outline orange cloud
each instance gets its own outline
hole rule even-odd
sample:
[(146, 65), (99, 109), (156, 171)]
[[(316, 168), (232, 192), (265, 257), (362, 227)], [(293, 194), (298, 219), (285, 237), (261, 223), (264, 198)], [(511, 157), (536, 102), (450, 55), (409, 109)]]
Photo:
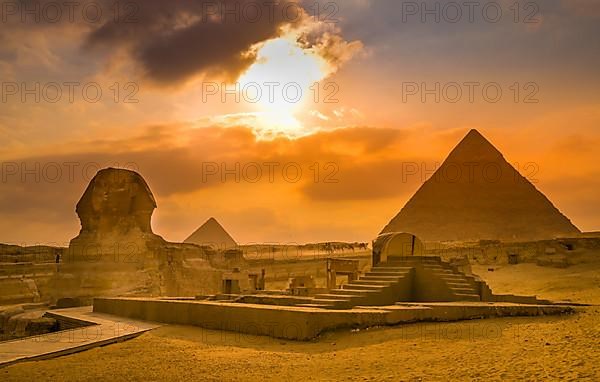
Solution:
[[(79, 224), (73, 208), (95, 171), (102, 167), (125, 166), (139, 171), (148, 182), (159, 204), (153, 223), (156, 231), (171, 240), (182, 240), (202, 221), (211, 216), (220, 217), (242, 242), (298, 242), (328, 240), (368, 240), (380, 230), (436, 168), (468, 129), (435, 130), (431, 128), (399, 129), (349, 128), (323, 132), (295, 140), (280, 138), (269, 141), (258, 141), (248, 127), (197, 127), (191, 123), (147, 127), (129, 138), (97, 139), (47, 147), (35, 156), (15, 157), (3, 161), (0, 204), (5, 218), (0, 225), (0, 242), (66, 242), (78, 232)], [(584, 230), (595, 228), (597, 212), (592, 206), (600, 204), (597, 193), (593, 192), (598, 175), (591, 162), (586, 169), (578, 159), (595, 158), (594, 143), (586, 144), (586, 139), (574, 135), (570, 140), (552, 139), (553, 143), (535, 154), (540, 167), (536, 185), (568, 216)], [(484, 132), (511, 163), (532, 161), (530, 150), (520, 151), (524, 138), (517, 133), (512, 137), (497, 129)], [(565, 158), (580, 166), (566, 176), (564, 171), (551, 168)], [(63, 174), (57, 176), (57, 167)]]

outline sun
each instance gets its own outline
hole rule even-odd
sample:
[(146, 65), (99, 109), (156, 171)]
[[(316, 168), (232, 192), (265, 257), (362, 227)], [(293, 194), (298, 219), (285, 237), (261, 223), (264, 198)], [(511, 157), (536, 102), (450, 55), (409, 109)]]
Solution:
[(289, 32), (282, 36), (265, 42), (256, 47), (256, 60), (239, 79), (240, 88), (244, 91), (244, 100), (254, 104), (259, 122), (262, 128), (278, 129), (284, 132), (292, 132), (302, 127), (296, 116), (314, 100), (314, 86), (329, 75), (330, 71), (328, 62), (311, 48), (302, 47), (298, 40), (298, 33)]

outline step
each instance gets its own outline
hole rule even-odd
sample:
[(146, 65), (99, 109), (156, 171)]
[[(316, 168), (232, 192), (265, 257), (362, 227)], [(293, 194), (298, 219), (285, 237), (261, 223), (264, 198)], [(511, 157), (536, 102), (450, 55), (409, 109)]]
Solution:
[(378, 264), (371, 268), (374, 268), (372, 269), (383, 268), (389, 268), (406, 269), (410, 269), (414, 267), (411, 263), (401, 263), (391, 262), (387, 261), (389, 262), (383, 262)]
[(447, 280), (458, 280), (462, 281), (467, 279), (463, 276), (459, 275), (443, 275), (445, 276), (440, 276), (442, 279)]
[(425, 267), (427, 270), (434, 273), (454, 275), (458, 275), (460, 273), (456, 273), (454, 270), (445, 268), (435, 268)]
[(339, 295), (337, 294), (344, 295), (353, 295), (359, 297), (372, 295), (380, 292), (380, 290), (363, 290), (343, 289), (336, 289), (330, 291), (330, 294)]
[(405, 277), (410, 274), (408, 273), (410, 272), (367, 272), (363, 275), (366, 276), (375, 276), (373, 277), (386, 276), (402, 278)]
[(346, 289), (350, 290), (365, 290), (377, 292), (381, 292), (384, 288), (385, 286), (357, 284), (353, 283), (351, 284), (347, 284), (342, 287), (345, 291)]
[(311, 303), (319, 305), (327, 309), (343, 309), (348, 308), (353, 305), (350, 301), (346, 300), (326, 300), (316, 299)]
[(395, 284), (395, 280), (365, 280), (361, 279), (359, 280), (354, 281), (350, 284), (355, 285), (373, 285), (383, 287), (387, 287), (392, 285)]
[(461, 275), (453, 272), (442, 272), (437, 271), (433, 272), (434, 276), (441, 277), (456, 276), (465, 277)]
[(368, 280), (377, 281), (399, 282), (398, 281), (404, 278), (404, 276), (400, 276), (396, 275), (395, 276), (383, 275), (366, 275), (361, 277), (358, 281)]
[(294, 305), (297, 307), (314, 308), (329, 309), (330, 309), (334, 306), (330, 305), (327, 305), (310, 303), (304, 303), (302, 304)]
[(311, 301), (313, 301), (313, 303), (327, 305), (333, 305), (341, 303), (348, 303), (351, 301), (348, 299), (325, 299), (315, 298)]
[(318, 304), (329, 306), (330, 308), (337, 309), (348, 309), (357, 304), (353, 301), (349, 300), (345, 300), (339, 299), (341, 300), (318, 299), (315, 299), (314, 298), (313, 303)]
[(437, 269), (433, 271), (435, 272), (433, 273), (446, 274), (456, 274), (453, 270), (447, 269)]
[(454, 296), (461, 299), (459, 300), (461, 301), (480, 301), (480, 296), (476, 294), (475, 294), (455, 293)]
[(313, 297), (316, 299), (320, 299), (319, 300), (323, 299), (340, 300), (350, 300), (358, 297), (362, 297), (361, 295), (341, 294), (319, 294)]
[(465, 276), (464, 279), (469, 283), (472, 285), (476, 285), (482, 280), (478, 280), (473, 277)]
[(450, 284), (460, 284), (464, 286), (465, 284), (471, 287), (474, 286), (463, 279), (452, 278), (450, 279), (446, 278), (442, 278), (442, 279), (446, 284), (446, 285), (450, 286)]
[(408, 273), (414, 269), (413, 267), (375, 267), (377, 268), (372, 268), (368, 271), (370, 272), (379, 273), (386, 273), (390, 272), (397, 273)]
[(421, 266), (440, 266), (440, 264), (439, 263), (429, 262), (421, 262), (415, 261), (411, 262), (405, 261), (407, 262), (401, 262), (391, 261), (393, 262), (388, 261), (387, 263), (381, 263), (376, 266), (381, 267), (392, 267), (396, 268), (407, 267), (413, 268), (420, 265)]
[(413, 269), (413, 267), (410, 267), (385, 265), (385, 266), (381, 264), (371, 269), (371, 271), (377, 272), (378, 271), (388, 272), (391, 271), (398, 271), (400, 272), (405, 271), (409, 271)]
[(446, 285), (451, 288), (457, 288), (468, 287), (473, 288), (473, 287), (470, 283), (464, 282), (446, 282)]
[(461, 279), (448, 279), (444, 277), (444, 278), (441, 279), (448, 285), (451, 283), (458, 284), (466, 284), (470, 286), (472, 285), (468, 283), (465, 280)]
[(452, 287), (450, 288), (454, 293), (469, 294), (476, 294), (476, 292), (474, 288), (470, 287), (460, 287), (458, 288)]

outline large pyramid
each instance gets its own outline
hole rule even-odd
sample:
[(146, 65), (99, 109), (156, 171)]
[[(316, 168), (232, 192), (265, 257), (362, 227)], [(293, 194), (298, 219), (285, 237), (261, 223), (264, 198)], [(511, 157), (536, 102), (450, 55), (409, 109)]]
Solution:
[(216, 249), (223, 250), (229, 249), (237, 247), (237, 243), (217, 221), (215, 218), (210, 218), (191, 235), (183, 242), (190, 244), (195, 244), (203, 246), (210, 246)]
[(506, 161), (501, 153), (476, 130), (471, 130), (451, 153), (442, 165), (430, 179), (426, 181), (400, 212), (381, 232), (410, 232), (426, 241), (462, 241), (488, 239), (509, 241), (549, 239), (557, 236), (577, 234), (581, 232), (554, 205), (510, 164)]

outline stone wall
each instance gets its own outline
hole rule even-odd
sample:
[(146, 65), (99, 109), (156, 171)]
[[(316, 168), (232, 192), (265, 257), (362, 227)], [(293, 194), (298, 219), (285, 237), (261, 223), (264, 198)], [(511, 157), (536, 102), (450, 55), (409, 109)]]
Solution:
[(511, 256), (519, 263), (536, 263), (543, 266), (552, 266), (559, 263), (566, 266), (585, 262), (591, 256), (600, 256), (600, 238), (589, 238), (579, 237), (577, 238), (566, 238), (527, 242), (514, 242), (486, 241), (467, 243), (427, 243), (427, 254), (440, 257), (446, 261), (460, 263), (467, 259), (472, 264), (506, 265), (511, 263)]

